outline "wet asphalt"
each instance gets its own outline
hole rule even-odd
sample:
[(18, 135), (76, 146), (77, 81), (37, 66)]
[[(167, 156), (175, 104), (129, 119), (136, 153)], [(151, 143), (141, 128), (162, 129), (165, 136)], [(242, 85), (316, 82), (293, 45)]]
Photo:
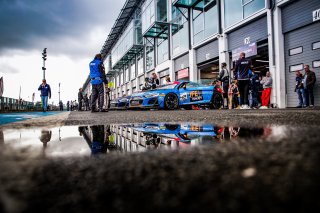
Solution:
[[(316, 109), (290, 109), (282, 110), (273, 109), (269, 110), (204, 110), (188, 111), (184, 110), (174, 111), (111, 111), (106, 113), (72, 112), (64, 123), (66, 125), (81, 125), (153, 122), (199, 122), (230, 126), (261, 127), (276, 125), (287, 125), (286, 136), (280, 140), (273, 138), (250, 138), (245, 140), (240, 138), (230, 142), (207, 147), (201, 146), (192, 149), (167, 151), (153, 151), (142, 153), (129, 153), (125, 154), (111, 153), (97, 157), (65, 158), (44, 158), (40, 156), (30, 158), (25, 150), (11, 150), (0, 143), (0, 212), (33, 212), (37, 211), (48, 212), (165, 212), (169, 211), (186, 212), (319, 212), (320, 208), (319, 196), (320, 186), (320, 111)], [(51, 118), (51, 126), (55, 119)]]

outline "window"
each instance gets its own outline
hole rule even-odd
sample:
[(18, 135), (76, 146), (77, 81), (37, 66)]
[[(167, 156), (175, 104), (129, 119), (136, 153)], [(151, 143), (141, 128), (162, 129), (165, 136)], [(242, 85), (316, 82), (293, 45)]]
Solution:
[[(188, 12), (184, 7), (179, 10), (174, 7), (173, 8), (173, 12), (172, 17), (173, 15), (172, 34), (173, 54), (174, 55), (176, 55), (184, 51), (188, 50), (189, 42), (188, 29), (188, 22), (186, 18), (187, 16), (188, 18)], [(181, 10), (182, 14), (180, 11)]]
[(157, 53), (158, 64), (160, 64), (166, 60), (168, 60), (168, 40), (166, 39), (157, 39), (158, 43), (158, 49)]
[(289, 72), (294, 72), (303, 70), (303, 65), (305, 64), (296, 64), (298, 65), (293, 65), (289, 67)]
[(194, 44), (198, 43), (208, 37), (218, 32), (218, 11), (216, 3), (216, 1), (210, 0), (203, 0), (198, 3), (194, 8), (192, 12), (193, 16), (193, 31)]
[(265, 8), (265, 1), (263, 0), (255, 0), (251, 1), (247, 1), (245, 2), (249, 2), (243, 6), (243, 17), (246, 18), (258, 11), (264, 8)]
[(319, 68), (320, 66), (320, 60), (316, 60), (312, 62), (313, 68)]
[(312, 50), (320, 49), (320, 41), (318, 42), (316, 42), (312, 43)]
[(225, 14), (224, 19), (225, 23), (225, 27), (229, 27), (259, 11), (265, 8), (265, 0), (226, 0), (228, 1), (224, 1)]
[(125, 71), (125, 82), (129, 82), (130, 78), (129, 68), (127, 67)]
[(144, 73), (143, 62), (143, 58), (141, 55), (140, 58), (138, 60), (138, 67), (137, 65), (138, 71), (138, 75), (140, 75)]
[(148, 70), (153, 69), (155, 65), (154, 50), (154, 39), (147, 38), (145, 39), (146, 49), (146, 70)]
[(302, 46), (300, 47), (294, 48), (289, 50), (289, 56), (291, 56), (299, 54), (303, 52), (303, 47)]
[(130, 69), (131, 76), (131, 80), (135, 78), (136, 76), (136, 67), (134, 63), (131, 65), (131, 71)]

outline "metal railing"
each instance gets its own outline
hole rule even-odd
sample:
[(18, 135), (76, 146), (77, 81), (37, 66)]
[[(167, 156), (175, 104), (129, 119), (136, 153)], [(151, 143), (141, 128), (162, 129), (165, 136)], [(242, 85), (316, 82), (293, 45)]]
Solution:
[(36, 104), (32, 102), (24, 101), (22, 100), (20, 101), (17, 99), (5, 97), (0, 97), (0, 112), (8, 112), (27, 111), (40, 111), (42, 110), (41, 106), (41, 102), (39, 105), (38, 101)]

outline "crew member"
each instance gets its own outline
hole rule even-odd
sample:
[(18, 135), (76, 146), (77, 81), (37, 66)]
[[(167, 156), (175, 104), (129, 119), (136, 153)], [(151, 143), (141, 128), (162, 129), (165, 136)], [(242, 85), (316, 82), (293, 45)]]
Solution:
[(98, 111), (100, 112), (109, 111), (103, 109), (104, 97), (104, 88), (103, 83), (105, 84), (105, 88), (108, 89), (108, 82), (106, 78), (104, 66), (102, 62), (102, 55), (97, 53), (93, 61), (91, 61), (89, 65), (90, 69), (90, 77), (92, 86), (91, 107), (91, 112), (97, 112), (96, 107), (96, 101), (99, 97), (98, 106)]

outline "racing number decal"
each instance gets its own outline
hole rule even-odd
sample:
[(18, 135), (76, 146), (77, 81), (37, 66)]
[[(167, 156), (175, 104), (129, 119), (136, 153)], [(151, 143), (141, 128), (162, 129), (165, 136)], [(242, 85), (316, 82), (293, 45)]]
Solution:
[(191, 91), (190, 94), (190, 102), (194, 102), (203, 100), (203, 98), (202, 91)]

